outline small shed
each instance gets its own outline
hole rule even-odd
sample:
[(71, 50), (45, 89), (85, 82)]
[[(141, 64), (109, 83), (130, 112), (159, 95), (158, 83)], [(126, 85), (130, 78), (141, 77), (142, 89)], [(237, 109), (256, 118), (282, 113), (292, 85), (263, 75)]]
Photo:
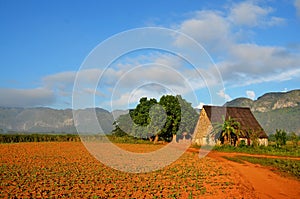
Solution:
[(250, 108), (240, 107), (232, 107), (216, 106), (212, 106), (204, 105), (200, 113), (199, 119), (196, 126), (193, 137), (192, 143), (198, 145), (203, 145), (214, 144), (218, 141), (212, 133), (214, 128), (218, 125), (222, 124), (224, 119), (228, 121), (229, 117), (240, 123), (241, 127), (241, 131), (244, 136), (239, 137), (239, 141), (244, 140), (247, 145), (251, 145), (252, 141), (249, 137), (250, 133), (256, 133), (258, 140), (258, 144), (268, 146), (268, 137), (264, 130), (251, 112)]

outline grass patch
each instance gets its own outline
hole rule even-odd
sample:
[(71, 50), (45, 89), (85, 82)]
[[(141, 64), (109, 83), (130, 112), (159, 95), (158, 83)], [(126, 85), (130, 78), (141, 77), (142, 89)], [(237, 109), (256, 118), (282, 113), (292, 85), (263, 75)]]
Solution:
[(228, 145), (224, 145), (220, 146), (216, 146), (212, 149), (216, 151), (227, 152), (235, 152), (253, 154), (262, 154), (266, 155), (283, 156), (287, 156), (300, 157), (300, 146), (296, 147), (294, 147), (290, 145), (284, 146), (280, 148), (273, 146), (264, 146), (254, 147), (250, 146), (236, 147)]
[(242, 164), (245, 163), (238, 157), (233, 157), (221, 156), (224, 158), (228, 160)]

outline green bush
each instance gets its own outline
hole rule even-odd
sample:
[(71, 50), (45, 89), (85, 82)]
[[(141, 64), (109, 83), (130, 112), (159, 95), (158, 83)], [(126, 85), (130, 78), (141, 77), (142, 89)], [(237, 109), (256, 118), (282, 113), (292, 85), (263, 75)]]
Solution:
[(239, 147), (244, 148), (242, 147), (247, 147), (246, 142), (245, 140), (241, 140), (241, 141), (238, 146)]

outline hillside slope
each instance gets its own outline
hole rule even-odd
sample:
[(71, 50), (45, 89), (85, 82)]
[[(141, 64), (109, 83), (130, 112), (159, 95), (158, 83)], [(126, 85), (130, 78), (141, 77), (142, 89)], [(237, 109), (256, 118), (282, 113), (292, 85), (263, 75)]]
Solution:
[(289, 132), (293, 131), (300, 134), (300, 90), (294, 90), (287, 92), (277, 92), (267, 93), (260, 97), (256, 100), (252, 100), (247, 98), (238, 98), (224, 104), (224, 106), (239, 107), (250, 107), (255, 116), (259, 122), (268, 134), (273, 133), (278, 129), (283, 129)]
[[(72, 109), (59, 110), (48, 108), (0, 108), (0, 128), (3, 131), (33, 132), (42, 133), (48, 132), (69, 133), (77, 133), (76, 129), (74, 125)], [(102, 129), (104, 133), (110, 133), (112, 129), (113, 118), (110, 112), (99, 108), (95, 109), (98, 120), (101, 125)], [(90, 127), (95, 125), (90, 123), (88, 118), (82, 117), (84, 121), (83, 121), (87, 127), (88, 131), (92, 131)], [(78, 113), (85, 114), (93, 110), (91, 109), (77, 110)]]

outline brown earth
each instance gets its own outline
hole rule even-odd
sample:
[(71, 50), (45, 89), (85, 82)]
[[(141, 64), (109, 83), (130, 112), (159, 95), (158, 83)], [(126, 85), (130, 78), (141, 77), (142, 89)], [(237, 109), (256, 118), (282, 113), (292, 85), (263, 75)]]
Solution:
[[(236, 176), (236, 180), (253, 191), (258, 198), (290, 198), (300, 198), (300, 181), (297, 180), (291, 177), (287, 177), (274, 172), (270, 168), (259, 165), (246, 162), (242, 164), (225, 159), (224, 157), (233, 157), (237, 155), (250, 156), (255, 157), (274, 158), (278, 158), (293, 159), (300, 160), (300, 158), (285, 157), (262, 155), (255, 155), (239, 153), (229, 153), (212, 151), (207, 156), (211, 158), (226, 164), (230, 167), (235, 171), (238, 172), (238, 176)], [(197, 150), (193, 149), (189, 149), (189, 151), (197, 152)]]
[[(115, 170), (96, 160), (87, 150), (81, 142), (53, 142), (51, 143), (34, 143), (0, 144), (0, 198), (115, 198), (207, 198), (211, 199), (220, 198), (239, 198), (243, 199), (264, 198), (299, 198), (300, 194), (299, 187), (300, 181), (274, 173), (268, 168), (248, 163), (240, 164), (224, 159), (223, 156), (233, 156), (238, 154), (213, 152), (204, 158), (198, 158), (199, 151), (191, 148), (177, 160), (164, 168), (148, 173), (128, 173)], [(140, 144), (117, 144), (123, 149), (139, 153), (146, 153), (160, 148), (163, 146)], [(144, 160), (146, 167), (148, 160)]]

